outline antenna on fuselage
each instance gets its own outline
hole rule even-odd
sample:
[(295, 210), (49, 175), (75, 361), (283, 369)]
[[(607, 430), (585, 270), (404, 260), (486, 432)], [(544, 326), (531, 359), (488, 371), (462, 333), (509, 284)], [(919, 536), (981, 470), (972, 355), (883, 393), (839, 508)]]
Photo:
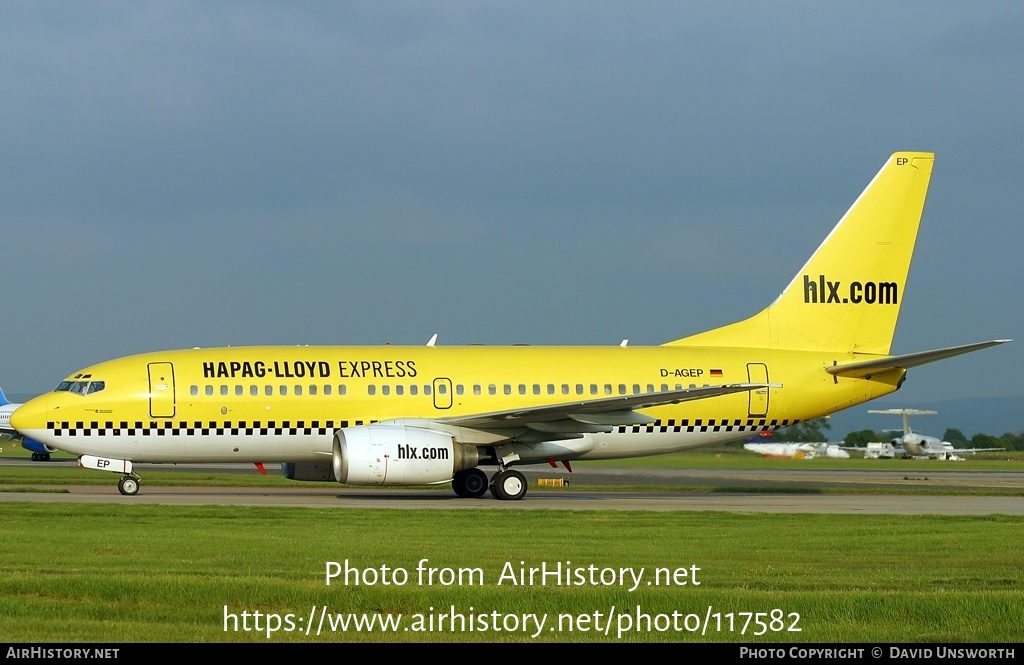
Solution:
[(428, 347), (434, 347), (436, 343), (436, 341), (438, 337), (438, 333), (434, 333), (426, 345)]

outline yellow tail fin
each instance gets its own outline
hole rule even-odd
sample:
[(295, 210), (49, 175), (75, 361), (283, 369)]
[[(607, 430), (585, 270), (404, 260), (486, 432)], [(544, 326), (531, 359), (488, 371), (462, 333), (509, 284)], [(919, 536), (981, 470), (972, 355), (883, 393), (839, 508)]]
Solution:
[(721, 328), (670, 342), (669, 346), (727, 346), (889, 354), (934, 161), (934, 153), (899, 152), (892, 155), (868, 186), (775, 302), (753, 317)]

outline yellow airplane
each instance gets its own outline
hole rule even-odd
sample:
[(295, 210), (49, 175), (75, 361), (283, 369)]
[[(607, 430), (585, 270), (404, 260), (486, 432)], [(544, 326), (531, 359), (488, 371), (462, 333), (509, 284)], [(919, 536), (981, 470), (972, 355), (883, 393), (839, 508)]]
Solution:
[[(452, 484), (457, 496), (522, 499), (528, 483), (514, 465), (561, 462), (571, 471), (570, 461), (647, 456), (735, 440), (829, 414), (893, 392), (903, 384), (907, 368), (1009, 341), (996, 340), (906, 355), (889, 355), (934, 160), (932, 153), (902, 152), (892, 155), (858, 199), (773, 304), (747, 320), (654, 347), (437, 347), (432, 339), (426, 346), (256, 347), (181, 350), (144, 354), (105, 362), (75, 372), (52, 391), (15, 409), (10, 423), (22, 435), (79, 456), (80, 466), (120, 473), (119, 491), (137, 494), (140, 482), (132, 463), (244, 462), (258, 465), (279, 461), (287, 478), (363, 485)], [(491, 477), (480, 467), (494, 467)]]

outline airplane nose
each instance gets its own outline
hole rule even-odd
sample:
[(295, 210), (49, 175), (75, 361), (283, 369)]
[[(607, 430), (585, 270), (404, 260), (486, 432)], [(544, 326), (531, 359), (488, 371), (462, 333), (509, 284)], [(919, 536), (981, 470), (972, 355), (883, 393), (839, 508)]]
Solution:
[(50, 411), (45, 397), (40, 397), (29, 401), (18, 407), (11, 415), (10, 426), (21, 434), (26, 435), (29, 431), (45, 429)]

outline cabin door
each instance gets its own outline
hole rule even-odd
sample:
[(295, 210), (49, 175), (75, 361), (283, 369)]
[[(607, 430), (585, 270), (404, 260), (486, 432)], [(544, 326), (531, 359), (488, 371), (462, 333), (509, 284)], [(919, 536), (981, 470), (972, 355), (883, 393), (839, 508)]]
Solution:
[(433, 381), (433, 389), (434, 405), (436, 409), (450, 409), (453, 403), (452, 388), (452, 381), (447, 378), (435, 378)]
[[(766, 387), (752, 390), (748, 392), (749, 398), (748, 413), (750, 417), (763, 417), (767, 415), (769, 406), (769, 389)], [(748, 381), (751, 383), (768, 383), (768, 369), (766, 365), (762, 363), (750, 363), (747, 365), (748, 373)]]
[(175, 416), (175, 391), (173, 365), (167, 362), (148, 363), (150, 402), (150, 417), (155, 418), (171, 418)]

